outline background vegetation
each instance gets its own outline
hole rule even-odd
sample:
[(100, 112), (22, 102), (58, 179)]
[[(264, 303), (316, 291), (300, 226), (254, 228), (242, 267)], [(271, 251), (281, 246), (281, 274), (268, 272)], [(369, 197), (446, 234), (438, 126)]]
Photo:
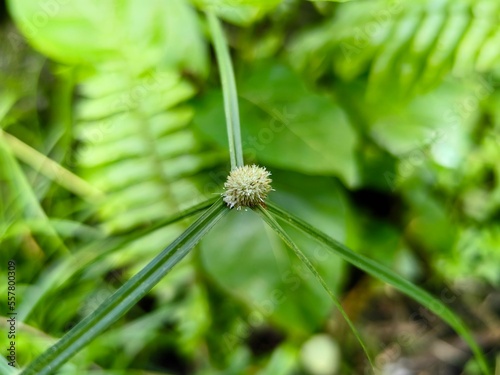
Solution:
[[(319, 2), (296, 0), (214, 0), (122, 1), (8, 0), (0, 26), (0, 256), (2, 281), (9, 258), (17, 261), (18, 331), (18, 366), (25, 366), (100, 304), (183, 231), (191, 220), (166, 225), (167, 218), (219, 193), (230, 168), (221, 89), (204, 11), (213, 10), (225, 21), (239, 92), (245, 160), (267, 166), (272, 172), (274, 191), (269, 198), (329, 235), (425, 287), (468, 322), (493, 366), (499, 362), (500, 277), (499, 174), (500, 141), (499, 82), (500, 5), (494, 0), (451, 0)], [(60, 374), (362, 374), (368, 371), (365, 355), (321, 286), (300, 262), (288, 256), (284, 244), (252, 211), (232, 212), (134, 308), (63, 367)], [(291, 234), (338, 295), (376, 359), (376, 367), (385, 373), (478, 374), (466, 345), (432, 313), (387, 286), (344, 263), (308, 239)], [(1, 351), (0, 373), (12, 374)], [(6, 328), (6, 303), (2, 302), (0, 326)], [(7, 283), (1, 282), (0, 289), (4, 301)], [(1, 348), (6, 348), (7, 338), (1, 334)]]

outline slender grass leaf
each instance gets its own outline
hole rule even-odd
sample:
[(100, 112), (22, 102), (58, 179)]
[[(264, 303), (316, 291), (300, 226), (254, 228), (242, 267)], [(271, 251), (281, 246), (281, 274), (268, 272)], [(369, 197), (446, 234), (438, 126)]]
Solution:
[(17, 157), (38, 172), (70, 191), (79, 196), (92, 202), (98, 199), (102, 199), (104, 194), (100, 191), (81, 178), (60, 165), (60, 164), (44, 155), (38, 151), (7, 132), (0, 130), (0, 134)]
[(220, 22), (213, 12), (208, 12), (207, 15), (209, 25), (211, 32), (219, 67), (220, 75), (223, 91), (225, 112), (232, 170), (233, 169), (244, 165), (243, 159), (238, 102), (237, 91), (233, 68), (229, 52)]
[(370, 355), (367, 348), (362, 339), (357, 329), (343, 308), (340, 302), (311, 262), (297, 246), (290, 237), (271, 215), (268, 211), (260, 206), (256, 209), (266, 222), (278, 235), (294, 252), (297, 257), (301, 260), (312, 273), (329, 295), (331, 299), (346, 321), (365, 353), (372, 369), (375, 369)]
[[(264, 313), (269, 321), (275, 322), (277, 328), (286, 335), (292, 337), (302, 337), (316, 331), (321, 327), (332, 308), (333, 303), (329, 298), (325, 298), (322, 286), (318, 283), (299, 259), (288, 250), (287, 246), (265, 222), (253, 211), (231, 210), (203, 240), (199, 253), (200, 265), (213, 282), (232, 298), (252, 310)], [(321, 264), (315, 264), (330, 287), (335, 293), (340, 287), (342, 276), (333, 273), (343, 274), (342, 270), (347, 265), (338, 257), (332, 256), (324, 250)], [(292, 238), (301, 249), (319, 248), (314, 241), (299, 233), (300, 239)], [(272, 310), (262, 305), (262, 301), (266, 301), (279, 290), (281, 299), (272, 301), (273, 306)], [(245, 259), (245, 267), (234, 267), (241, 259)], [(320, 253), (312, 251), (304, 254), (309, 257), (314, 256)], [(334, 264), (335, 260), (344, 265)]]
[(26, 375), (48, 375), (58, 368), (123, 315), (153, 288), (175, 265), (181, 261), (198, 242), (230, 209), (219, 199), (194, 223), (145, 267), (128, 281), (92, 313), (79, 323), (59, 341), (31, 363), (21, 374)]
[(118, 237), (112, 237), (102, 241), (94, 241), (78, 250), (69, 256), (64, 258), (57, 264), (46, 271), (37, 284), (29, 287), (25, 292), (25, 297), (18, 308), (18, 321), (25, 321), (30, 315), (36, 306), (48, 292), (53, 292), (56, 288), (60, 287), (76, 273), (98, 260), (107, 256), (114, 251), (154, 231), (179, 221), (190, 217), (207, 209), (216, 202), (219, 198), (212, 198), (206, 201), (159, 221), (148, 228)]
[(2, 165), (0, 172), (0, 179), (6, 182), (6, 186), (9, 187), (8, 191), (12, 201), (17, 206), (16, 215), (21, 215), (25, 218), (38, 219), (45, 223), (45, 231), (51, 235), (44, 237), (50, 245), (46, 253), (50, 253), (58, 251), (62, 253), (69, 253), (69, 251), (60, 237), (51, 225), (46, 214), (20, 165), (14, 157), (5, 139), (3, 130), (0, 134), (0, 165)]
[(420, 303), (445, 321), (465, 340), (472, 350), (477, 361), (484, 375), (489, 375), (488, 366), (484, 355), (464, 322), (442, 302), (423, 289), (405, 279), (386, 267), (360, 254), (356, 253), (344, 245), (312, 227), (305, 222), (286, 211), (269, 202), (268, 210), (281, 220), (293, 226), (308, 235), (327, 248), (340, 256), (348, 262), (375, 277), (389, 284)]

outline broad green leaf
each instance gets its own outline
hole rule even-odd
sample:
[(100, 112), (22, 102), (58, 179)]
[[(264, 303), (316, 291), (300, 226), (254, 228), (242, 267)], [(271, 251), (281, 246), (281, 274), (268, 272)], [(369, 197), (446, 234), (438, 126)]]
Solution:
[(264, 208), (259, 206), (257, 210), (266, 223), (270, 226), (294, 253), (315, 277), (327, 293), (332, 301), (348, 324), (351, 330), (360, 344), (367, 357), (372, 369), (374, 368), (371, 356), (359, 332), (343, 308), (341, 302), (318, 272), (311, 262), (297, 246), (290, 237), (277, 222), (273, 216)]
[[(419, 96), (408, 102), (394, 101), (391, 95), (379, 98), (374, 103), (365, 103), (365, 114), (369, 117), (368, 130), (375, 141), (394, 155), (401, 156), (404, 160), (406, 155), (410, 155), (414, 164), (421, 162), (413, 160), (419, 157), (426, 160), (425, 151), (428, 146), (433, 153), (429, 156), (444, 166), (456, 167), (461, 164), (466, 156), (469, 148), (468, 141), (469, 133), (473, 124), (477, 120), (480, 99), (477, 95), (478, 90), (484, 90), (485, 95), (488, 95), (488, 82), (479, 80), (447, 82), (440, 86), (430, 93)], [(469, 104), (466, 109), (463, 103), (469, 103), (472, 99), (476, 104), (472, 108)]]
[[(131, 0), (123, 1), (115, 0), (103, 2), (95, 1), (80, 2), (76, 0), (45, 2), (34, 0), (8, 1), (10, 12), (27, 39), (34, 47), (53, 59), (64, 63), (81, 64), (127, 60), (135, 63), (134, 70), (139, 71), (154, 63), (171, 66), (181, 66), (203, 74), (207, 71), (206, 53), (197, 15), (186, 0), (152, 1), (146, 7), (140, 0)], [(184, 43), (177, 43), (181, 37)]]
[[(265, 226), (261, 219), (252, 211), (233, 211), (207, 236), (201, 246), (201, 253), (204, 269), (226, 293), (247, 306), (253, 320), (248, 322), (250, 329), (258, 327), (261, 322), (267, 320), (293, 335), (304, 335), (317, 329), (326, 316), (331, 307), (331, 303), (321, 296), (321, 292), (297, 260), (287, 257), (287, 251), (277, 236)], [(236, 337), (233, 346), (246, 338), (243, 334)], [(243, 261), (246, 267), (237, 267)], [(242, 319), (248, 319), (244, 314)]]
[[(307, 222), (331, 236), (349, 244), (357, 242), (353, 236), (357, 224), (351, 218), (351, 207), (340, 183), (333, 178), (320, 176), (310, 176), (299, 173), (285, 171), (278, 169), (271, 169), (272, 186), (275, 190), (268, 195), (270, 201), (282, 207), (286, 207), (291, 212), (304, 218)], [(292, 236), (296, 242), (299, 238)]]
[[(265, 165), (311, 174), (336, 175), (349, 185), (355, 184), (358, 179), (355, 152), (357, 137), (342, 109), (330, 98), (315, 93), (306, 88), (300, 78), (285, 65), (268, 62), (252, 68), (242, 70), (238, 76), (239, 98), (242, 123), (242, 141), (247, 160), (251, 161), (257, 159)], [(223, 136), (220, 125), (223, 121), (222, 99), (220, 91), (214, 90), (205, 95), (196, 106), (195, 124), (202, 133), (221, 146), (226, 146), (227, 142)]]
[[(247, 304), (252, 309), (256, 309), (285, 329), (294, 332), (309, 332), (322, 323), (332, 307), (332, 303), (323, 297), (321, 287), (295, 257), (289, 257), (285, 246), (252, 212), (236, 211), (228, 215), (206, 238), (202, 244), (201, 256), (205, 268), (213, 279), (226, 290)], [(269, 195), (271, 200), (287, 207), (294, 212), (300, 212), (312, 223), (328, 233), (344, 240), (349, 237), (348, 207), (333, 179), (305, 176), (300, 174), (280, 171), (272, 171), (273, 185), (277, 190)], [(344, 275), (344, 263), (337, 257), (332, 255), (306, 237), (298, 234), (295, 228), (290, 228), (292, 238), (299, 244), (332, 289), (337, 291)], [(245, 267), (233, 266), (241, 259), (245, 259)]]
[(70, 332), (23, 370), (22, 375), (48, 375), (63, 364), (122, 316), (153, 288), (163, 277), (173, 267), (184, 258), (187, 254), (199, 241), (229, 210), (220, 199), (209, 209), (179, 237), (155, 258), (142, 270), (128, 281), (92, 313), (76, 325)]
[(441, 301), (416, 285), (408, 281), (388, 268), (370, 259), (351, 250), (344, 245), (312, 227), (300, 219), (272, 204), (268, 204), (269, 211), (281, 220), (296, 227), (306, 234), (320, 243), (328, 247), (329, 250), (339, 255), (346, 261), (368, 273), (376, 278), (393, 286), (397, 289), (420, 303), (448, 323), (467, 343), (472, 350), (479, 364), (484, 375), (488, 375), (489, 373), (487, 362), (482, 351), (474, 339), (469, 329), (461, 319)]

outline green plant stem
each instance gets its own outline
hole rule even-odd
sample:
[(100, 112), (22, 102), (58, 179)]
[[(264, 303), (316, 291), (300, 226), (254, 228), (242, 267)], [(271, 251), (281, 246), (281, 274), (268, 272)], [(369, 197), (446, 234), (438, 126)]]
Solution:
[(477, 361), (484, 375), (490, 375), (486, 359), (480, 348), (477, 344), (465, 323), (451, 310), (442, 302), (421, 288), (410, 282), (386, 267), (375, 261), (353, 251), (344, 245), (321, 232), (317, 230), (305, 222), (286, 211), (271, 203), (268, 203), (268, 210), (281, 220), (289, 224), (303, 232), (348, 262), (377, 278), (393, 286), (405, 294), (417, 301), (440, 317), (452, 327), (465, 340), (472, 350)]
[(175, 265), (181, 261), (198, 242), (229, 210), (220, 198), (216, 203), (209, 208), (205, 213), (171, 244), (156, 257), (145, 267), (122, 286), (108, 299), (103, 303), (92, 313), (80, 322), (59, 341), (31, 363), (21, 374), (26, 375), (48, 375), (58, 368), (123, 315), (153, 288)]
[(221, 24), (215, 14), (211, 12), (207, 12), (207, 16), (218, 64), (223, 92), (226, 120), (231, 162), (231, 169), (244, 166), (239, 114), (238, 99), (236, 84), (231, 59)]
[(306, 266), (320, 283), (328, 294), (335, 305), (342, 315), (360, 344), (367, 357), (372, 369), (374, 369), (373, 361), (372, 361), (371, 356), (357, 329), (343, 308), (340, 302), (333, 292), (310, 261), (298, 247), (291, 238), (276, 221), (267, 210), (260, 206), (256, 209), (266, 222), (278, 235), (285, 243)]

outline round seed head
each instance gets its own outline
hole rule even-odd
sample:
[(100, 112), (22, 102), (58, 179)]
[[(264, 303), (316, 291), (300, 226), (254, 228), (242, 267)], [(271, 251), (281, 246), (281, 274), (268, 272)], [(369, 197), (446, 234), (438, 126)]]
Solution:
[(272, 180), (268, 177), (272, 174), (264, 168), (256, 165), (246, 165), (232, 170), (227, 179), (224, 185), (225, 192), (223, 194), (223, 201), (231, 208), (235, 207), (239, 210), (243, 207), (253, 207), (264, 204), (266, 198), (268, 194), (272, 189), (271, 184)]

